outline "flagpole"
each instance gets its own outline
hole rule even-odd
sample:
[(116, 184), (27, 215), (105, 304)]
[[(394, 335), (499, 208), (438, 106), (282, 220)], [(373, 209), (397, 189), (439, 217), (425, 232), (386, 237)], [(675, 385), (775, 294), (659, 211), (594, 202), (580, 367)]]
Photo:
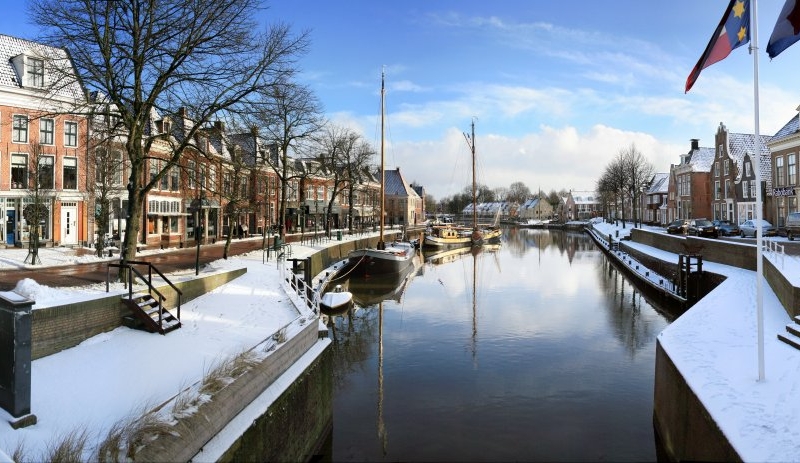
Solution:
[(750, 51), (753, 56), (754, 66), (754, 120), (755, 142), (755, 160), (750, 159), (757, 164), (754, 166), (756, 182), (757, 254), (756, 296), (757, 301), (757, 326), (758, 348), (758, 380), (762, 382), (765, 378), (764, 351), (763, 277), (763, 239), (762, 235), (763, 229), (762, 225), (763, 215), (761, 184), (761, 149), (759, 103), (759, 76), (758, 53), (758, 27), (757, 0), (751, 0), (751, 40)]

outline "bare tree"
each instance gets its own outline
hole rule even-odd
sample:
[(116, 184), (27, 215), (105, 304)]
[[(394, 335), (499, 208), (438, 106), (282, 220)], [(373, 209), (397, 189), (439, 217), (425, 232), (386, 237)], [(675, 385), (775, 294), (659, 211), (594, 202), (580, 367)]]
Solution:
[[(292, 36), (288, 26), (279, 24), (260, 32), (254, 21), (260, 6), (258, 0), (217, 0), (210, 2), (191, 0), (168, 0), (160, 1), (30, 0), (31, 19), (44, 31), (40, 41), (69, 49), (80, 78), (90, 91), (102, 93), (119, 120), (129, 162), (127, 222), (123, 255), (135, 256), (144, 201), (147, 194), (179, 161), (185, 149), (192, 147), (195, 136), (204, 125), (224, 112), (242, 110), (253, 96), (290, 77), (294, 70), (296, 58), (307, 48), (307, 33)], [(145, 171), (151, 146), (158, 140), (170, 143), (169, 151), (156, 174), (148, 176)], [(172, 117), (177, 123), (172, 133), (151, 130), (155, 115)]]
[[(326, 216), (331, 217), (336, 199), (343, 191), (347, 190), (350, 205), (353, 206), (355, 193), (360, 185), (361, 174), (369, 165), (375, 151), (364, 142), (360, 135), (353, 130), (336, 125), (328, 125), (317, 139), (317, 159), (323, 169), (327, 174), (331, 189), (326, 208)], [(352, 233), (352, 212), (348, 217), (348, 227)], [(326, 223), (326, 233), (330, 236), (330, 223)]]
[(321, 105), (313, 92), (307, 87), (285, 80), (260, 92), (259, 99), (251, 105), (251, 124), (254, 128), (263, 127), (266, 139), (278, 146), (278, 157), (266, 160), (279, 179), (281, 191), (278, 216), (280, 222), (279, 227), (281, 239), (285, 239), (287, 196), (290, 180), (299, 178), (289, 162), (289, 150), (301, 150), (299, 144), (308, 140), (324, 126)]
[(529, 188), (521, 181), (517, 181), (512, 183), (509, 188), (507, 198), (509, 202), (515, 202), (521, 204), (531, 197), (531, 192)]
[(32, 143), (28, 159), (27, 194), (27, 200), (22, 212), (28, 230), (28, 253), (25, 259), (25, 263), (34, 264), (40, 264), (41, 260), (38, 256), (43, 230), (49, 217), (55, 198), (55, 156), (46, 154), (39, 143)]
[(620, 150), (619, 156), (622, 161), (625, 181), (625, 194), (630, 200), (634, 223), (636, 227), (637, 221), (641, 222), (640, 214), (636, 214), (640, 209), (640, 204), (637, 208), (637, 201), (641, 202), (642, 193), (652, 178), (654, 171), (654, 167), (632, 143), (628, 148)]

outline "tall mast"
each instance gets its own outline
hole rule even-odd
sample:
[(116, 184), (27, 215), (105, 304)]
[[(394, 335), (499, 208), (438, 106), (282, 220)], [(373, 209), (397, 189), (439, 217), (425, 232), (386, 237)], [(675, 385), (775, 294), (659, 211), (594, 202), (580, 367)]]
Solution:
[(381, 250), (385, 249), (384, 234), (384, 219), (385, 197), (385, 179), (384, 156), (384, 124), (385, 88), (384, 79), (385, 71), (382, 69), (381, 86), (381, 100), (380, 104), (381, 116), (381, 146), (380, 144), (381, 162), (380, 167), (381, 173), (380, 196), (380, 233), (379, 240), (377, 244), (377, 249)]
[(475, 143), (475, 137), (474, 118), (471, 124), (471, 136), (466, 136), (468, 144), (470, 147), (471, 152), (472, 170), (472, 196), (473, 228), (474, 231), (477, 231), (477, 215), (476, 202), (477, 198), (476, 191), (476, 178)]

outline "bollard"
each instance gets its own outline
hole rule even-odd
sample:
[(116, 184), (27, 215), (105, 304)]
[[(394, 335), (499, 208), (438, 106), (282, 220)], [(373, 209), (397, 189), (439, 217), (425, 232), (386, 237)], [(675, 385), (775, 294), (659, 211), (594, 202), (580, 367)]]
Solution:
[(32, 318), (31, 311), (34, 301), (11, 291), (1, 291), (0, 296), (0, 333), (4, 334), (0, 339), (0, 405), (16, 419), (11, 424), (15, 429), (36, 424), (36, 417), (30, 413), (31, 393)]

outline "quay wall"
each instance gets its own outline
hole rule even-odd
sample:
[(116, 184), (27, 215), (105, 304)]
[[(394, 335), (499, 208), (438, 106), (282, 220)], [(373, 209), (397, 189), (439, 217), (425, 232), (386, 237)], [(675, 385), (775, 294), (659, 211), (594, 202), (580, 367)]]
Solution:
[[(742, 461), (741, 457), (682, 375), (679, 368), (657, 340), (656, 354), (653, 421), (656, 433), (669, 461)], [(690, 253), (703, 255), (704, 261), (710, 261), (755, 271), (757, 262), (757, 245), (719, 240), (673, 236), (637, 229), (631, 232), (631, 239), (635, 242), (673, 253)], [(770, 259), (762, 259), (764, 277), (790, 317), (800, 315), (800, 289), (787, 279), (777, 266)]]
[[(32, 310), (32, 360), (38, 359), (77, 345), (95, 335), (121, 327), (123, 317), (130, 314), (130, 310), (122, 303), (120, 293), (89, 300)], [(238, 269), (174, 283), (183, 292), (182, 303), (185, 303), (244, 274), (247, 269)], [(167, 298), (165, 306), (173, 309), (177, 303), (177, 294), (167, 284), (156, 286)]]

